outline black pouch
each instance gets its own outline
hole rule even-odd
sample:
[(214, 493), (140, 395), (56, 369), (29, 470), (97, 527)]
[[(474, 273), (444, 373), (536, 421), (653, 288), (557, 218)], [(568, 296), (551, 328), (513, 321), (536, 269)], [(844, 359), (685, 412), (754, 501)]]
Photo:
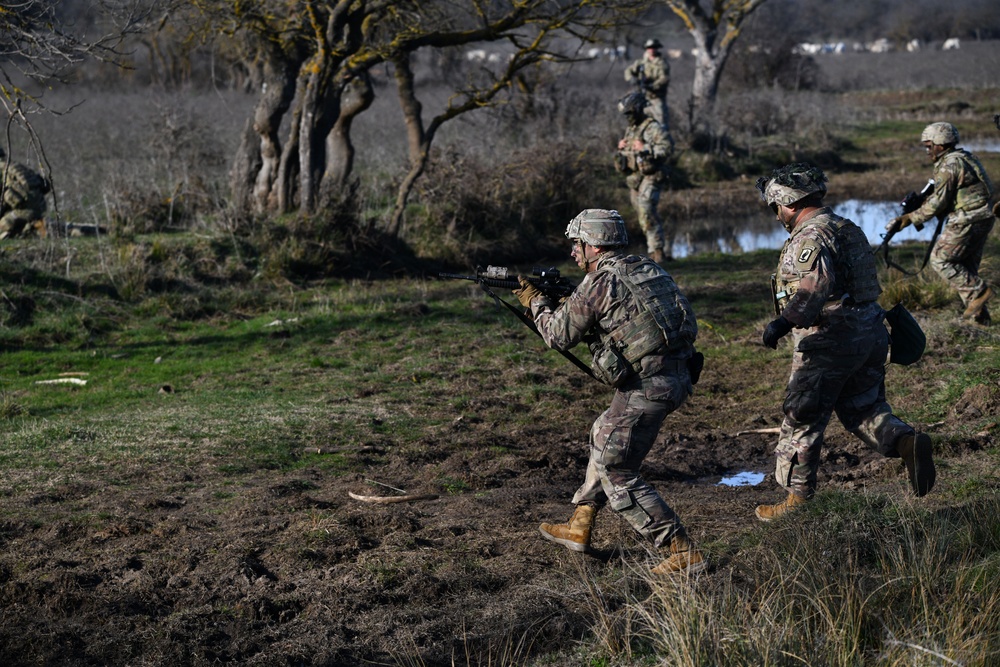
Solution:
[(926, 338), (924, 332), (908, 310), (900, 302), (886, 313), (886, 320), (890, 326), (890, 337), (891, 347), (889, 359), (890, 363), (905, 365), (913, 364), (921, 358), (926, 346)]
[(695, 351), (691, 357), (687, 361), (688, 368), (692, 385), (696, 385), (699, 379), (704, 366), (704, 356), (701, 352)]

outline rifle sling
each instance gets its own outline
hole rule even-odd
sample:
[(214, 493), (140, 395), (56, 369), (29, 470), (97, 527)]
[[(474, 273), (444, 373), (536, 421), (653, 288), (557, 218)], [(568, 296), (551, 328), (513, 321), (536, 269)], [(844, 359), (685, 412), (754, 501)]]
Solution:
[[(481, 288), (496, 302), (503, 305), (509, 310), (531, 330), (540, 337), (543, 337), (532, 319), (528, 317), (518, 309), (496, 295), (485, 282), (480, 282)], [(559, 350), (555, 350), (558, 352), (590, 377), (597, 380), (590, 368), (578, 358), (567, 351)]]

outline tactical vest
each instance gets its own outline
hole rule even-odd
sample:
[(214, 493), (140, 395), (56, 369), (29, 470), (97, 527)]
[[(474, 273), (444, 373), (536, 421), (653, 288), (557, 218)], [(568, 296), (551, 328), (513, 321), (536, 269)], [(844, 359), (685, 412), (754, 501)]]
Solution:
[(961, 163), (962, 175), (974, 177), (971, 183), (965, 176), (959, 184), (955, 196), (955, 210), (964, 212), (968, 214), (974, 214), (987, 207), (992, 193), (992, 184), (982, 165), (977, 158), (964, 149), (957, 149), (942, 156), (942, 167), (957, 162)]
[(697, 322), (693, 309), (668, 273), (649, 260), (634, 255), (610, 258), (597, 270), (615, 275), (633, 298), (638, 309), (630, 319), (614, 330), (607, 333), (603, 342), (611, 344), (638, 373), (641, 358), (651, 354), (684, 356), (697, 338)]
[[(849, 297), (853, 303), (866, 303), (876, 300), (882, 291), (878, 281), (875, 257), (868, 239), (860, 228), (849, 220), (829, 212), (806, 224), (814, 225), (825, 246), (830, 249), (833, 256), (836, 285), (828, 300), (836, 301)], [(781, 314), (793, 294), (797, 291), (800, 279), (790, 279), (782, 274), (780, 269), (772, 278), (772, 286), (777, 314)], [(814, 262), (807, 267), (811, 271)]]
[[(619, 150), (619, 158), (621, 162), (619, 169), (625, 173), (640, 173), (644, 175), (665, 175), (667, 170), (667, 159), (669, 155), (655, 155), (655, 141), (647, 141), (646, 135), (648, 130), (658, 131), (659, 125), (655, 119), (647, 117), (638, 126), (629, 126), (624, 137), (626, 148)], [(636, 152), (631, 146), (634, 140), (638, 140), (653, 146), (651, 151)]]

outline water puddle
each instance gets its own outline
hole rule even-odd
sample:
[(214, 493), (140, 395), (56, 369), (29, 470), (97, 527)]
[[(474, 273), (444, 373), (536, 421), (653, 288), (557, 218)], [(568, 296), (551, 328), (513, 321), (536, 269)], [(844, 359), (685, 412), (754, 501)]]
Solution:
[(975, 139), (973, 140), (960, 142), (958, 146), (974, 153), (989, 152), (1000, 152), (1000, 139)]
[[(759, 214), (747, 215), (721, 222), (717, 219), (707, 220), (697, 220), (683, 224), (674, 244), (673, 253), (674, 257), (685, 257), (708, 252), (731, 254), (761, 250), (779, 250), (789, 235), (767, 209), (763, 209)], [(881, 244), (887, 223), (900, 212), (899, 202), (861, 200), (854, 199), (831, 203), (834, 212), (855, 222), (864, 231), (871, 245)], [(894, 246), (910, 241), (920, 241), (929, 242), (935, 225), (927, 224), (921, 232), (911, 226), (896, 234), (890, 244)]]
[(761, 473), (749, 471), (744, 471), (728, 477), (724, 477), (715, 485), (730, 486), (734, 487), (739, 486), (755, 486), (763, 482), (766, 477), (766, 473)]

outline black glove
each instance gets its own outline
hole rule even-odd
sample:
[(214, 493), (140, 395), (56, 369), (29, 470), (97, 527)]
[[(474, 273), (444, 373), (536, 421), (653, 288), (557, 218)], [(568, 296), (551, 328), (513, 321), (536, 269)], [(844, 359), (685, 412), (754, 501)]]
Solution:
[(762, 336), (762, 341), (764, 345), (772, 349), (776, 349), (778, 341), (784, 336), (790, 332), (793, 327), (792, 323), (782, 316), (780, 316), (767, 324)]

